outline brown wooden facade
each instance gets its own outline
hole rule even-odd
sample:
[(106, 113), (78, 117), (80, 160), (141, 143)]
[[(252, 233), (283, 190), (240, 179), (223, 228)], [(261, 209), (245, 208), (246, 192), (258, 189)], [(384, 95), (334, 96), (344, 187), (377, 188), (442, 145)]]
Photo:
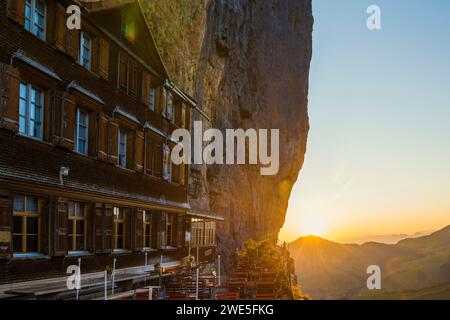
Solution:
[(0, 117), (0, 283), (66, 274), (66, 267), (82, 256), (84, 272), (104, 270), (115, 257), (119, 268), (143, 264), (145, 252), (154, 257), (164, 254), (168, 258), (176, 258), (187, 254), (185, 232), (189, 230), (191, 218), (187, 218), (188, 167), (171, 165), (169, 153), (175, 142), (170, 139), (170, 133), (177, 128), (190, 128), (191, 115), (195, 102), (172, 84), (152, 38), (138, 1), (116, 1), (120, 6), (82, 8), (81, 30), (68, 30), (66, 8), (74, 1), (52, 0), (7, 0), (0, 3), (0, 82), (1, 94)]

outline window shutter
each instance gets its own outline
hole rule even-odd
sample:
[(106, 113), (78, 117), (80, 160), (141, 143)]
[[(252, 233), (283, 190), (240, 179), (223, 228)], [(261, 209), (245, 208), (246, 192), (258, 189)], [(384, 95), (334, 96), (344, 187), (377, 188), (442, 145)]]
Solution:
[(54, 255), (57, 256), (65, 255), (67, 252), (67, 223), (68, 207), (66, 198), (58, 197), (56, 200), (55, 220), (56, 220), (55, 236), (54, 241), (55, 239), (54, 248), (55, 248)]
[(135, 215), (135, 210), (130, 208), (127, 208), (123, 210), (125, 215), (124, 217), (124, 221), (125, 239), (124, 248), (128, 250), (133, 250), (135, 245), (135, 236), (134, 232), (135, 232), (133, 224), (134, 223)]
[(80, 30), (74, 29), (70, 30), (66, 30), (67, 39), (66, 44), (66, 52), (76, 61), (80, 60), (79, 59), (79, 55), (80, 35)]
[(108, 152), (107, 148), (108, 142), (108, 119), (106, 115), (102, 114), (99, 115), (98, 126), (98, 158), (104, 161), (106, 161)]
[(155, 90), (155, 103), (154, 112), (158, 113), (162, 109), (160, 108), (161, 96), (161, 87), (156, 87)]
[(0, 259), (7, 259), (12, 258), (13, 249), (12, 238), (12, 229), (13, 213), (11, 203), (12, 203), (11, 196), (10, 192), (5, 190), (0, 190)]
[(92, 203), (85, 203), (85, 208), (86, 218), (85, 222), (86, 226), (86, 232), (85, 237), (86, 245), (85, 250), (92, 253), (95, 252), (94, 246), (95, 236), (95, 226), (94, 222), (95, 216), (95, 203), (90, 202)]
[(181, 106), (181, 128), (186, 128), (186, 107), (184, 103)]
[(159, 228), (160, 226), (159, 233), (159, 240), (158, 242), (159, 248), (164, 248), (166, 245), (166, 231), (167, 217), (167, 213), (165, 212), (161, 212), (160, 215), (160, 221)]
[(180, 185), (185, 185), (185, 164), (184, 162), (180, 164), (180, 177), (179, 181)]
[(154, 224), (156, 233), (155, 231), (154, 233), (156, 236), (155, 241), (156, 239), (155, 248), (160, 250), (162, 241), (161, 232), (161, 219), (162, 213), (158, 212), (158, 213), (154, 215), (154, 219), (155, 223)]
[(108, 80), (109, 74), (109, 45), (108, 41), (103, 38), (99, 38), (99, 75), (103, 78), (107, 80)]
[(67, 35), (66, 34), (67, 30), (66, 23), (67, 18), (66, 11), (64, 7), (64, 6), (59, 3), (56, 4), (55, 23), (55, 34), (54, 32), (55, 39), (54, 43), (57, 49), (58, 49), (63, 52), (66, 52)]
[(184, 215), (182, 214), (177, 214), (177, 218), (176, 231), (177, 236), (176, 243), (178, 248), (182, 248), (184, 245), (184, 232), (185, 228), (184, 221)]
[(103, 242), (104, 240), (103, 233), (104, 215), (103, 204), (98, 202), (93, 205), (94, 209), (94, 217), (93, 217), (95, 233), (94, 236), (94, 252), (97, 253), (103, 253)]
[(151, 81), (149, 73), (143, 72), (143, 76), (142, 95), (142, 103), (149, 108), (150, 106), (150, 93)]
[(105, 216), (103, 232), (104, 237), (103, 238), (103, 252), (110, 252), (112, 251), (113, 231), (113, 206), (110, 204), (105, 204)]
[(61, 145), (61, 138), (63, 135), (63, 128), (62, 105), (62, 101), (63, 101), (61, 92), (56, 90), (51, 90), (51, 106), (52, 114), (50, 119), (52, 124), (51, 129), (52, 138), (51, 140), (53, 144), (57, 145)]
[(180, 183), (180, 166), (178, 165), (173, 164), (171, 167), (171, 181), (176, 183)]
[(74, 150), (75, 121), (76, 123), (76, 105), (74, 97), (71, 95), (66, 95), (63, 99), (63, 110), (64, 114), (63, 123), (63, 141), (62, 146), (70, 150)]
[(16, 22), (20, 25), (24, 25), (25, 15), (25, 0), (8, 0), (7, 7), (7, 16)]
[(138, 172), (143, 172), (144, 151), (144, 137), (142, 132), (136, 132), (135, 137), (135, 167), (134, 169)]
[(143, 240), (144, 242), (143, 235), (143, 210), (138, 209), (136, 212), (135, 219), (135, 233), (134, 231), (135, 237), (135, 242), (134, 247), (135, 251), (141, 251), (143, 248)]
[(94, 73), (99, 74), (100, 64), (100, 60), (99, 56), (100, 52), (100, 41), (98, 37), (92, 37), (91, 40), (92, 51), (91, 64), (91, 71)]
[(50, 243), (49, 238), (49, 199), (47, 198), (41, 200), (41, 214), (40, 239), (40, 245), (41, 251), (44, 255), (48, 255), (50, 252), (49, 247)]
[(0, 123), (0, 127), (10, 130), (14, 132), (18, 132), (19, 126), (18, 122), (19, 114), (19, 97), (20, 77), (20, 73), (18, 69), (13, 67), (9, 65), (1, 64), (0, 67), (0, 84), (1, 96)]
[(111, 122), (110, 121), (109, 130), (110, 128), (109, 140), (109, 144), (108, 161), (113, 164), (116, 165), (118, 164), (118, 137), (119, 127), (117, 123)]

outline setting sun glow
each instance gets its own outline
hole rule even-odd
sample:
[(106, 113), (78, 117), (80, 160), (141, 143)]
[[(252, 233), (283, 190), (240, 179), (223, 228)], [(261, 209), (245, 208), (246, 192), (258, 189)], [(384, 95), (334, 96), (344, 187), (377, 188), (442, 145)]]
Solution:
[(319, 215), (311, 214), (305, 214), (299, 218), (298, 229), (302, 235), (312, 235), (319, 236), (323, 237), (327, 235), (327, 225), (325, 220), (323, 216)]

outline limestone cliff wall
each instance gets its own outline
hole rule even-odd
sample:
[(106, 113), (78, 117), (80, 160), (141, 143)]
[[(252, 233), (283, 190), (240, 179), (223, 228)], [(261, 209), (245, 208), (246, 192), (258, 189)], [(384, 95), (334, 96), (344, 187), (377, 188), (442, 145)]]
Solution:
[(303, 163), (309, 127), (307, 109), (308, 83), (309, 69), (312, 51), (312, 32), (313, 22), (311, 0), (153, 0), (144, 2), (144, 7), (157, 43), (172, 78), (199, 102), (199, 106), (211, 118), (211, 122), (204, 120), (204, 128), (212, 127), (221, 129), (232, 128), (280, 129), (280, 170), (276, 176), (261, 176), (258, 166), (241, 165), (229, 166), (201, 166), (192, 168), (190, 184), (190, 201), (192, 205), (225, 217), (226, 221), (218, 229), (221, 253), (228, 257), (246, 238), (276, 238), (284, 222), (289, 196)]

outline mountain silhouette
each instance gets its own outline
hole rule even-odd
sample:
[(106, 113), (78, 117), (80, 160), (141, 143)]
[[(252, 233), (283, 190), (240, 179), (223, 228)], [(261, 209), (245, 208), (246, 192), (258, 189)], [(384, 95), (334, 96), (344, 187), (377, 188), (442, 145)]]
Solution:
[[(400, 292), (406, 290), (416, 290), (446, 283), (450, 283), (450, 225), (427, 236), (402, 240), (395, 244), (387, 244), (372, 242), (368, 242), (361, 245), (355, 244), (343, 244), (334, 242), (314, 236), (301, 237), (287, 245), (295, 262), (296, 272), (303, 291), (316, 299), (346, 299), (364, 295), (389, 292)], [(366, 283), (369, 276), (366, 271), (370, 265), (377, 265), (381, 268), (382, 291), (368, 291)]]

